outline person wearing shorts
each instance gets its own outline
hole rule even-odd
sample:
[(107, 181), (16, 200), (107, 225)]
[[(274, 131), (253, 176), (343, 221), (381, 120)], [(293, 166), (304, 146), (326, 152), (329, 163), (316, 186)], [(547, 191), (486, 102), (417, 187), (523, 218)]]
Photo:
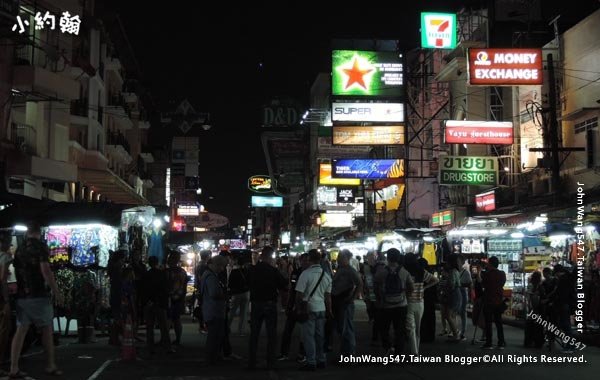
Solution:
[(27, 239), (17, 250), (14, 261), (18, 287), (16, 309), (17, 328), (11, 345), (11, 365), (9, 378), (25, 378), (26, 374), (19, 370), (19, 358), (22, 350), (24, 339), (32, 323), (42, 330), (42, 339), (47, 358), (47, 364), (44, 372), (49, 375), (63, 375), (55, 363), (52, 319), (54, 314), (48, 287), (50, 287), (59, 305), (63, 303), (62, 295), (59, 291), (49, 264), (49, 255), (47, 246), (41, 240), (41, 227), (35, 223), (30, 223), (28, 227)]

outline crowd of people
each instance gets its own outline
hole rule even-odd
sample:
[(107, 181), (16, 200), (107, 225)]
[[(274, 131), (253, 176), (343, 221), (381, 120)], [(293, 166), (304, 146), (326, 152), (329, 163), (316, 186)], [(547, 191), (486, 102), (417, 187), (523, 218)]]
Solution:
[[(291, 344), (295, 329), (299, 326), (300, 340), (296, 358), (301, 370), (314, 371), (327, 365), (327, 353), (334, 351), (334, 339), (339, 342), (337, 350), (340, 355), (356, 354), (355, 306), (358, 299), (364, 301), (371, 326), (371, 346), (382, 348), (381, 354), (420, 353), (420, 342), (434, 342), (436, 334), (436, 305), (440, 308), (442, 331), (438, 334), (454, 344), (467, 340), (467, 306), (471, 303), (473, 328), (482, 327), (482, 349), (493, 349), (493, 324), (496, 328), (496, 348), (501, 350), (506, 346), (502, 318), (507, 306), (503, 291), (507, 275), (499, 268), (499, 261), (495, 256), (477, 265), (465, 265), (465, 256), (451, 254), (440, 268), (430, 266), (426, 260), (413, 253), (402, 253), (393, 247), (384, 253), (368, 252), (363, 263), (348, 250), (341, 251), (333, 264), (327, 253), (313, 249), (294, 258), (276, 258), (272, 247), (264, 247), (260, 253), (253, 253), (251, 258), (224, 250), (214, 257), (211, 251), (202, 251), (195, 272), (196, 304), (194, 315), (198, 320), (200, 332), (205, 333), (204, 365), (212, 366), (227, 358), (241, 359), (232, 349), (229, 338), (232, 328), (240, 337), (249, 334), (247, 358), (249, 370), (258, 368), (258, 347), (263, 323), (267, 333), (266, 367), (273, 369), (278, 361), (290, 360)], [(174, 353), (182, 341), (182, 315), (185, 311), (188, 276), (182, 266), (179, 252), (170, 251), (165, 264), (150, 256), (147, 265), (135, 259), (125, 266), (125, 252), (117, 251), (111, 255), (108, 267), (110, 279), (110, 301), (113, 318), (109, 343), (120, 345), (127, 327), (139, 341), (138, 326), (146, 325), (145, 340), (149, 356), (157, 352)], [(26, 239), (15, 255), (14, 262), (18, 286), (16, 307), (17, 329), (12, 341), (9, 378), (23, 378), (27, 375), (19, 369), (19, 359), (25, 335), (32, 324), (41, 329), (47, 360), (46, 372), (50, 375), (62, 375), (54, 359), (53, 328), (53, 306), (63, 302), (48, 261), (48, 249), (42, 241), (39, 225), (31, 224)], [(576, 303), (574, 275), (564, 267), (557, 265), (531, 275), (527, 295), (528, 309), (556, 323), (568, 336), (572, 336), (571, 319)], [(6, 283), (7, 267), (12, 257), (8, 252), (8, 240), (0, 239), (0, 281), (2, 286), (0, 312), (0, 347), (9, 339), (7, 328), (9, 308)], [(525, 344), (541, 348), (546, 338), (540, 324), (528, 323), (525, 330)], [(277, 324), (283, 311), (285, 319), (279, 347)], [(157, 344), (154, 336), (156, 327), (160, 329), (160, 339)], [(174, 341), (169, 335), (172, 328), (175, 335)], [(566, 344), (565, 351), (573, 349)]]

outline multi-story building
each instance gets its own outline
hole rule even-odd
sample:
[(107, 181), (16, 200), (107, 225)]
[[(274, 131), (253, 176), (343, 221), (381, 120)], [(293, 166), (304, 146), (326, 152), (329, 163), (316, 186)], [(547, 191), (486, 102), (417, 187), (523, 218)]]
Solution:
[[(12, 70), (12, 84), (3, 88), (3, 96), (10, 100), (11, 108), (2, 110), (7, 124), (0, 123), (2, 134), (11, 142), (4, 145), (8, 191), (36, 198), (46, 198), (61, 201), (95, 201), (104, 200), (126, 204), (146, 204), (145, 192), (153, 183), (147, 179), (146, 167), (153, 159), (144, 146), (149, 123), (142, 101), (138, 97), (138, 88), (133, 88), (121, 63), (117, 57), (117, 46), (125, 46), (122, 28), (107, 30), (95, 11), (95, 3), (64, 0), (51, 3), (21, 1), (20, 16), (29, 18), (29, 30), (18, 36), (14, 33), (13, 39), (16, 43), (3, 48), (6, 59), (1, 71), (6, 74)], [(78, 33), (63, 33), (59, 28), (35, 30), (35, 15), (39, 12), (43, 15), (47, 11), (59, 17), (64, 10), (85, 20)], [(106, 24), (119, 25), (116, 21)]]

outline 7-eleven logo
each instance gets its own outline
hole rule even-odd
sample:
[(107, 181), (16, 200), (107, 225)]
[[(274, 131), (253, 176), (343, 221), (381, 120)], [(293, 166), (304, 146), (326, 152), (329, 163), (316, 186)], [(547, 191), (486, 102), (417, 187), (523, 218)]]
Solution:
[(456, 14), (424, 13), (422, 13), (422, 21), (421, 25), (422, 35), (422, 47), (427, 48), (454, 48), (456, 44)]
[(434, 31), (435, 39), (435, 46), (440, 48), (444, 46), (444, 37), (448, 38), (450, 36), (446, 36), (447, 33), (443, 33), (450, 27), (450, 20), (438, 19), (429, 20), (431, 27)]

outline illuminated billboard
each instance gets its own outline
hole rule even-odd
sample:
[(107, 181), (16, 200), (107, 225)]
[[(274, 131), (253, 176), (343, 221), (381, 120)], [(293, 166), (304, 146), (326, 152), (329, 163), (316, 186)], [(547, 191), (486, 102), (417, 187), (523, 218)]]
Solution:
[(440, 176), (439, 185), (486, 185), (495, 186), (498, 182), (498, 157), (450, 156), (442, 156), (439, 168)]
[(282, 207), (283, 205), (283, 198), (278, 196), (252, 196), (251, 199), (251, 206), (254, 207)]
[(457, 43), (457, 29), (456, 14), (423, 12), (421, 14), (421, 44), (422, 48), (454, 49)]
[(453, 214), (454, 214), (452, 210), (445, 210), (435, 213), (433, 213), (431, 217), (431, 227), (439, 227), (443, 226), (452, 225), (453, 221)]
[(514, 137), (513, 126), (513, 122), (481, 121), (451, 120), (445, 121), (445, 144), (479, 144), (502, 145), (512, 145)]
[(519, 85), (537, 85), (542, 84), (542, 75), (543, 71), (542, 62), (543, 58), (541, 49), (487, 49), (486, 48), (468, 49), (468, 68), (469, 84), (474, 85), (497, 86), (508, 85), (506, 86)]
[(319, 185), (341, 185), (356, 186), (360, 185), (360, 179), (332, 178), (332, 165), (328, 163), (321, 163), (319, 167)]
[(332, 174), (333, 178), (355, 178), (368, 180), (392, 178), (399, 178), (404, 177), (404, 160), (400, 159), (334, 159), (332, 162)]
[(394, 126), (333, 126), (333, 145), (400, 145), (405, 143), (405, 135), (404, 126), (398, 125)]
[(479, 212), (488, 212), (496, 210), (496, 204), (495, 191), (491, 191), (475, 195), (476, 211)]
[(271, 192), (273, 189), (272, 182), (270, 177), (266, 175), (256, 175), (248, 178), (248, 187), (251, 191), (259, 193), (264, 193)]
[(360, 96), (403, 97), (403, 67), (401, 55), (395, 52), (386, 52), (343, 50), (332, 50), (332, 96)]
[(404, 122), (404, 103), (372, 103), (360, 102), (356, 103), (344, 102), (333, 102), (331, 114), (333, 122), (341, 121), (354, 122), (384, 122), (389, 123), (400, 122)]
[(346, 213), (321, 213), (321, 227), (332, 227), (336, 228), (343, 227), (352, 227), (353, 223), (352, 224), (353, 218), (352, 214)]

